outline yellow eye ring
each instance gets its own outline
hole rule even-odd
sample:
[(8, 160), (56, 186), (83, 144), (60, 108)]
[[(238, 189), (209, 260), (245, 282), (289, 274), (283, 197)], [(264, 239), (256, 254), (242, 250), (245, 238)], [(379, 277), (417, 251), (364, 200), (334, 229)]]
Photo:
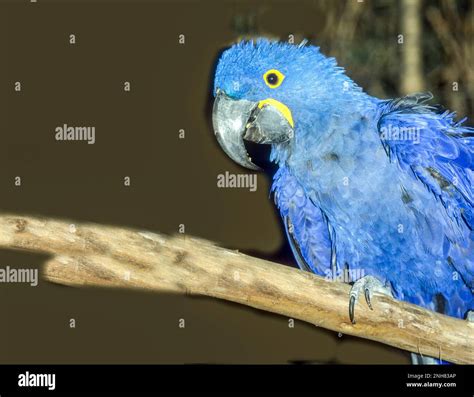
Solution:
[(264, 81), (267, 86), (273, 89), (279, 87), (282, 83), (285, 77), (281, 72), (275, 69), (269, 69), (263, 76)]

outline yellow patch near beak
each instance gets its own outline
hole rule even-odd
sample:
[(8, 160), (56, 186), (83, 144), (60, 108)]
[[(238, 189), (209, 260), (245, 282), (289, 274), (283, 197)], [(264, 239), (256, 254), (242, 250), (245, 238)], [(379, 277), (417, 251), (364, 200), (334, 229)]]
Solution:
[(266, 105), (270, 105), (274, 107), (279, 110), (279, 111), (285, 118), (291, 126), (292, 127), (294, 127), (294, 123), (293, 121), (292, 114), (288, 107), (282, 103), (272, 98), (268, 98), (264, 100), (263, 100), (258, 103), (258, 108), (261, 108)]

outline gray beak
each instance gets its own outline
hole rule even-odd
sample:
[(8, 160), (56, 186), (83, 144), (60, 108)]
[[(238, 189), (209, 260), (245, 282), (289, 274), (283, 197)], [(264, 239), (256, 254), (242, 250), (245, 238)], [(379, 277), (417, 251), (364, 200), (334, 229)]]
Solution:
[(239, 164), (247, 168), (255, 170), (261, 169), (252, 162), (246, 150), (243, 139), (257, 143), (268, 144), (276, 144), (285, 142), (289, 140), (294, 136), (294, 132), (293, 128), (285, 117), (273, 106), (269, 105), (259, 106), (259, 103), (246, 100), (234, 100), (218, 89), (217, 91), (212, 113), (214, 131), (217, 139), (224, 152), (232, 159)]

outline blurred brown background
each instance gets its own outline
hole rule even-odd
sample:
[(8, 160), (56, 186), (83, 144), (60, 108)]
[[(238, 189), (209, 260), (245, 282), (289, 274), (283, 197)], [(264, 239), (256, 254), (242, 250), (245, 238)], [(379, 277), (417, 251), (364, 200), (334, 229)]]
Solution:
[[(220, 50), (242, 36), (264, 35), (287, 40), (290, 33), (298, 40), (305, 36), (346, 67), (350, 76), (371, 94), (382, 97), (397, 96), (410, 89), (432, 90), (437, 101), (463, 114), (473, 117), (472, 44), (472, 1), (446, 2), (425, 1), (419, 7), (397, 1), (150, 1), (0, 1), (0, 207), (3, 212), (33, 214), (133, 227), (173, 234), (185, 223), (186, 233), (210, 239), (226, 246), (293, 266), (273, 203), (268, 199), (269, 179), (265, 174), (258, 174), (258, 191), (216, 188), (216, 176), (224, 172), (241, 173), (246, 172), (228, 159), (215, 142), (210, 122), (210, 83), (216, 57)], [(110, 290), (68, 288), (41, 282), (39, 286), (0, 284), (0, 363), (280, 363), (300, 361), (350, 363), (408, 363), (408, 354), (382, 345), (334, 333), (299, 322), (289, 329), (288, 319), (213, 299)], [(96, 143), (54, 141), (55, 128), (66, 123), (72, 126), (96, 126)], [(46, 257), (29, 253), (1, 250), (0, 266), (40, 267)], [(397, 35), (405, 31), (412, 35), (411, 50), (397, 43)], [(186, 319), (186, 329), (178, 329), (178, 318)], [(124, 176), (131, 176), (131, 187), (123, 186)], [(21, 176), (22, 186), (14, 186), (14, 177)], [(178, 35), (185, 34), (185, 45), (178, 44)], [(14, 92), (14, 82), (21, 82), (21, 92)], [(125, 80), (131, 83), (130, 93), (123, 90)], [(452, 81), (459, 82), (459, 91), (452, 91)], [(76, 329), (69, 328), (69, 319), (76, 319)], [(186, 139), (178, 139), (179, 130), (184, 128)], [(76, 44), (70, 44), (70, 33), (76, 36)]]

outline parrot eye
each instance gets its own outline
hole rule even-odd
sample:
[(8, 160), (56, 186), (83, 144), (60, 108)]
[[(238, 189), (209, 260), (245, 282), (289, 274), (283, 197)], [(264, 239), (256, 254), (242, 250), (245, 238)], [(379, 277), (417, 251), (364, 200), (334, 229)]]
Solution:
[(276, 88), (280, 86), (283, 81), (285, 77), (280, 71), (273, 69), (271, 69), (266, 72), (263, 76), (264, 80), (268, 87), (272, 88)]

